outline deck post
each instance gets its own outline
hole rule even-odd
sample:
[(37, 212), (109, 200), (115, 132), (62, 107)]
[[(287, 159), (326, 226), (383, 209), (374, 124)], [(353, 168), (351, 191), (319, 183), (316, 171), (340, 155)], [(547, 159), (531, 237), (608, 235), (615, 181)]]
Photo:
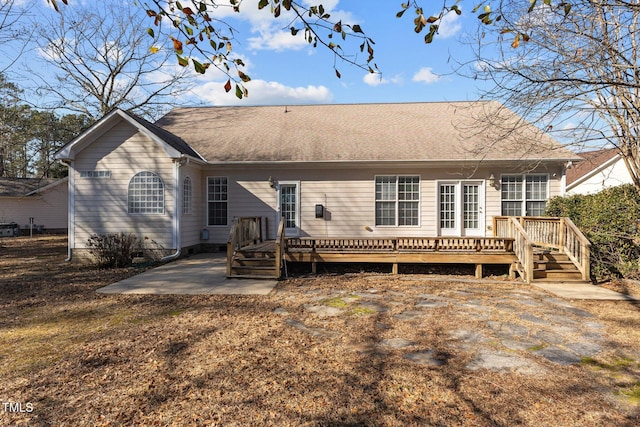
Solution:
[(476, 264), (475, 269), (475, 278), (478, 279), (482, 279), (483, 275), (483, 265), (481, 264)]
[(509, 271), (509, 279), (511, 280), (515, 280), (516, 278), (517, 265), (516, 263), (512, 263), (510, 266)]
[(312, 261), (311, 265), (312, 269), (312, 274), (316, 274), (317, 272), (317, 263), (316, 261)]
[(396, 262), (395, 261), (392, 265), (392, 274), (397, 275), (398, 273), (398, 263)]

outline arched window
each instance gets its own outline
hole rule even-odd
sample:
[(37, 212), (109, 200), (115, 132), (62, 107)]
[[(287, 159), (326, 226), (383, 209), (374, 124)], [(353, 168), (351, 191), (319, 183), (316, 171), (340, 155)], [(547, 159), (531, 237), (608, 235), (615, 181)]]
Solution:
[(183, 185), (182, 211), (183, 214), (191, 214), (192, 204), (192, 179), (188, 176), (184, 178)]
[(128, 190), (128, 212), (135, 214), (160, 214), (164, 213), (164, 186), (160, 177), (156, 174), (152, 172), (144, 171), (133, 176), (129, 183)]

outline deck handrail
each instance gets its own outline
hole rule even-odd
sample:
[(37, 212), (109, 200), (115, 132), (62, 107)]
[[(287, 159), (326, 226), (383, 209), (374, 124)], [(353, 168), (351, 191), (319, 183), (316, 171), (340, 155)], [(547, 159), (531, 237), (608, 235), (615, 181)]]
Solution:
[(227, 272), (227, 276), (231, 275), (231, 269), (235, 252), (239, 249), (251, 243), (255, 244), (263, 242), (262, 227), (262, 217), (240, 217), (235, 219), (230, 229), (229, 238), (227, 244), (227, 264), (226, 268)]
[(508, 221), (509, 237), (514, 237), (514, 251), (520, 263), (519, 271), (526, 283), (530, 283), (533, 279), (533, 248), (534, 244), (528, 235), (518, 218), (513, 217)]
[(285, 222), (285, 218), (281, 217), (278, 227), (275, 245), (275, 251), (276, 273), (279, 277), (280, 275), (283, 261), (286, 250), (286, 236), (285, 229), (286, 231)]
[(590, 277), (590, 242), (569, 217), (493, 217), (494, 236), (505, 236), (512, 237), (512, 228), (508, 225), (514, 221), (519, 224), (535, 246), (557, 249), (566, 254), (580, 272), (583, 280), (588, 281)]
[(574, 263), (580, 271), (582, 276), (582, 280), (586, 281), (590, 280), (590, 248), (591, 244), (587, 238), (571, 220), (570, 218), (563, 218), (562, 226), (563, 246), (564, 250), (567, 255)]

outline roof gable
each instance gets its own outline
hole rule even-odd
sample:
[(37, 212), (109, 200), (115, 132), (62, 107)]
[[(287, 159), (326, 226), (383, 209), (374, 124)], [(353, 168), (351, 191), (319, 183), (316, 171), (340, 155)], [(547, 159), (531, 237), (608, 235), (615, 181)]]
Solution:
[(173, 110), (155, 123), (173, 134), (179, 136), (211, 163), (277, 162), (404, 161), (432, 162), (523, 161), (532, 162), (548, 160), (567, 161), (580, 159), (575, 154), (497, 102), (491, 101), (385, 104), (343, 104), (329, 105), (179, 108)]
[(616, 161), (621, 157), (617, 148), (610, 148), (609, 149), (605, 149), (579, 153), (580, 156), (583, 160), (579, 163), (568, 169), (566, 173), (566, 182), (568, 189), (574, 186), (600, 171), (611, 165), (611, 163)]
[(47, 190), (65, 182), (67, 182), (68, 178), (57, 179), (47, 178), (0, 178), (0, 197), (25, 197), (37, 194)]
[(73, 160), (77, 154), (89, 146), (99, 137), (107, 132), (119, 122), (124, 121), (135, 127), (140, 132), (144, 134), (163, 148), (169, 157), (174, 158), (178, 158), (184, 156), (188, 156), (198, 160), (204, 160), (201, 156), (182, 139), (151, 123), (133, 114), (119, 109), (115, 109), (99, 120), (77, 137), (59, 150), (55, 155), (55, 159), (66, 160)]

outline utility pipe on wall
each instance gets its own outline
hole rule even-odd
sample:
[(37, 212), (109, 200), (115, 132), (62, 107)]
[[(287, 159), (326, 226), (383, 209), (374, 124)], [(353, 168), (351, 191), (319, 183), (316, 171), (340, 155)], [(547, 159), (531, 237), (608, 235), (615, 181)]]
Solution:
[(170, 261), (178, 258), (181, 254), (180, 224), (181, 209), (180, 208), (181, 193), (180, 178), (180, 167), (187, 163), (188, 159), (182, 157), (174, 160), (174, 205), (173, 228), (173, 243), (176, 250), (173, 254), (163, 257), (160, 261)]

